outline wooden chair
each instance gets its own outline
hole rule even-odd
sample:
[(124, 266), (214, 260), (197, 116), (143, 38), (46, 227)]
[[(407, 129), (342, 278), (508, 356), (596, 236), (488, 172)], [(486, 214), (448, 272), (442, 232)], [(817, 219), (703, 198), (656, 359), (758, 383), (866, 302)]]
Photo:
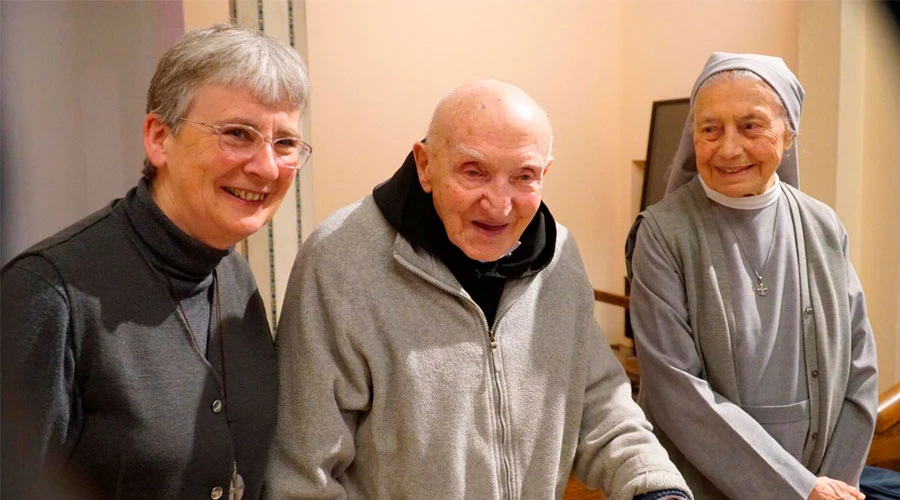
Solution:
[(884, 392), (880, 396), (875, 431), (866, 464), (872, 465), (900, 472), (900, 382)]

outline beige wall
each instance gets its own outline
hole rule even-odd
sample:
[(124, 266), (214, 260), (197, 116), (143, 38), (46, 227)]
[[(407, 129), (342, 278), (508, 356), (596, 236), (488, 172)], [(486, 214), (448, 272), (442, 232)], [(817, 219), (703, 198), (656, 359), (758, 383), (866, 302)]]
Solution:
[(802, 190), (835, 208), (836, 197), (839, 89), (841, 66), (841, 9), (839, 1), (801, 2), (798, 33), (800, 64), (795, 68), (806, 92), (798, 139), (798, 154), (800, 165)]
[(900, 380), (900, 222), (900, 197), (900, 169), (896, 169), (895, 149), (900, 140), (900, 129), (893, 123), (900, 112), (900, 44), (897, 31), (887, 23), (885, 13), (876, 3), (853, 0), (802, 2), (800, 9), (799, 45), (800, 49), (799, 77), (807, 91), (800, 132), (801, 185), (804, 191), (834, 207), (849, 234), (851, 259), (867, 297), (869, 318), (875, 335), (879, 359), (879, 388), (883, 391)]
[(851, 252), (867, 296), (869, 315), (876, 337), (879, 354), (879, 387), (882, 391), (900, 381), (900, 166), (897, 159), (897, 147), (900, 142), (900, 128), (897, 123), (900, 108), (900, 32), (888, 24), (883, 12), (870, 4), (866, 10), (864, 20), (866, 27), (864, 42), (865, 94), (863, 105), (862, 194), (861, 202), (862, 224), (860, 237), (851, 240)]
[(184, 20), (184, 26), (185, 32), (187, 32), (221, 23), (228, 23), (230, 16), (229, 2), (226, 0), (182, 0), (183, 4)]

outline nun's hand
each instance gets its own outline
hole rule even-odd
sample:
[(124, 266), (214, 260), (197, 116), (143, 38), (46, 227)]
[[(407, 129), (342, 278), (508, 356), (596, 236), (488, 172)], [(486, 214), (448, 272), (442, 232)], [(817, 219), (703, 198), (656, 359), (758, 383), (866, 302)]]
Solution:
[(818, 478), (811, 494), (808, 500), (863, 500), (866, 496), (856, 488), (849, 485), (842, 481), (822, 476)]

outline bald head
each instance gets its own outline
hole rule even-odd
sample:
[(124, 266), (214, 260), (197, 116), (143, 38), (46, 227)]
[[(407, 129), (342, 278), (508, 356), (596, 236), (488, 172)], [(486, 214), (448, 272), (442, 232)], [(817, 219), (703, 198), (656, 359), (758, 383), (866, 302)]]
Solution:
[(431, 194), (435, 209), (443, 224), (449, 240), (470, 258), (481, 261), (495, 261), (507, 255), (518, 246), (519, 240), (540, 207), (544, 177), (551, 162), (551, 127), (546, 113), (521, 89), (506, 83), (488, 80), (467, 84), (452, 91), (439, 102), (434, 113), (426, 141), (414, 143), (413, 148), (420, 184), (423, 190)]
[(523, 90), (513, 85), (495, 80), (481, 80), (465, 84), (449, 92), (436, 106), (427, 134), (427, 142), (440, 148), (453, 147), (453, 143), (460, 137), (482, 134), (493, 137), (509, 135), (512, 140), (528, 134), (539, 139), (538, 148), (545, 152), (547, 163), (551, 161), (552, 145), (552, 131), (549, 119), (545, 111)]

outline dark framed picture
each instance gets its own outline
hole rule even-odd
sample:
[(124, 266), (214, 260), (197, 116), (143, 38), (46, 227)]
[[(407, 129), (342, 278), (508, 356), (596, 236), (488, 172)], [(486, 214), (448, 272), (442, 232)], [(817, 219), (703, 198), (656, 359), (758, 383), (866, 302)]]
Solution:
[(664, 196), (672, 161), (677, 150), (682, 132), (690, 110), (689, 98), (653, 101), (650, 128), (640, 208), (641, 212), (647, 207), (661, 200)]

